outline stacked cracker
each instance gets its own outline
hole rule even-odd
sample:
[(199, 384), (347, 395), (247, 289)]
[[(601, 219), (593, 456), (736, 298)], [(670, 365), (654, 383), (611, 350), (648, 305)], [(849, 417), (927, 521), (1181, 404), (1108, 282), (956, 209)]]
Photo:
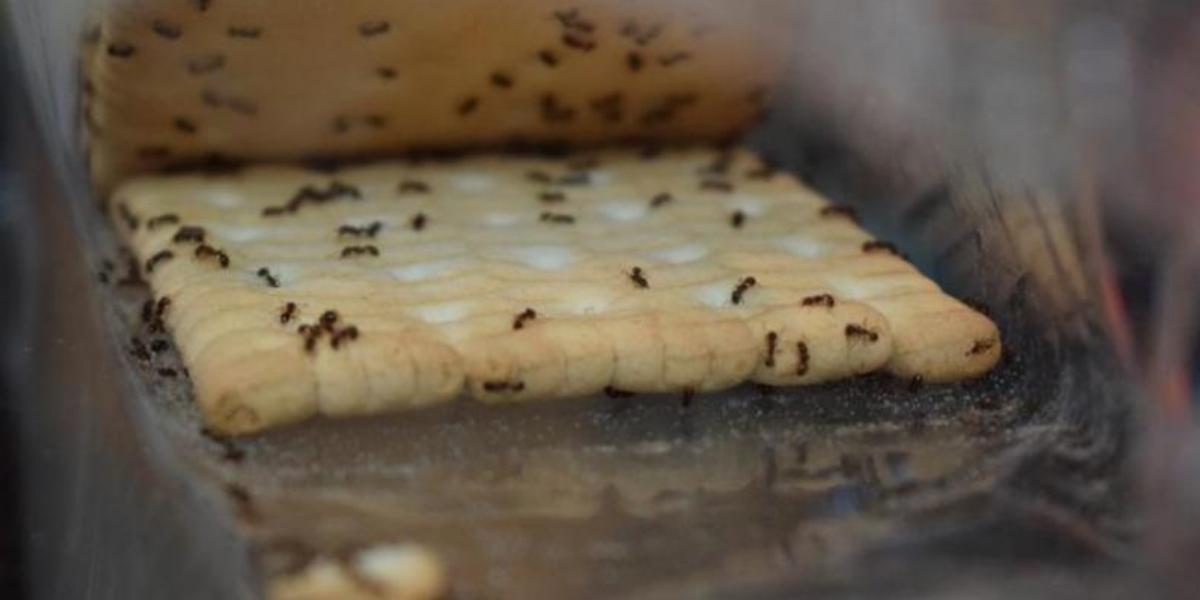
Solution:
[(778, 0), (757, 0), (747, 7), (719, 0), (591, 0), (586, 2), (467, 0), (428, 2), (385, 0), (128, 0), (116, 2), (89, 35), (85, 60), (85, 123), (92, 147), (91, 164), (96, 182), (105, 189), (131, 173), (148, 172), (170, 165), (232, 160), (255, 161), (388, 153), (415, 146), (449, 148), (506, 143), (584, 143), (634, 138), (711, 139), (738, 133), (760, 113), (784, 60), (781, 45), (767, 43), (786, 35), (791, 3)]

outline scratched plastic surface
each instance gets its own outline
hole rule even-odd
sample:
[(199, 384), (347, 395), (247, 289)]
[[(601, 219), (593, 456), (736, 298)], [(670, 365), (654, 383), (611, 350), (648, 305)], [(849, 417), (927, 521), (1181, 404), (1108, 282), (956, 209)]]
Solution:
[[(771, 390), (748, 387), (695, 399), (685, 407), (677, 397), (596, 398), (527, 406), (495, 407), (461, 404), (374, 420), (318, 422), (245, 440), (219, 441), (203, 435), (174, 351), (125, 360), (138, 394), (128, 400), (149, 413), (139, 428), (155, 428), (185, 460), (173, 474), (210, 490), (254, 551), (261, 579), (290, 571), (316, 552), (339, 555), (370, 543), (409, 540), (426, 544), (448, 561), (456, 598), (530, 597), (719, 597), (910, 593), (968, 578), (997, 591), (1014, 582), (1004, 569), (1039, 566), (1038, 576), (1077, 593), (1079, 582), (1110, 583), (1094, 574), (1096, 560), (1122, 556), (1125, 518), (1117, 473), (1121, 464), (1122, 386), (1097, 323), (1075, 246), (1071, 209), (1039, 185), (1055, 163), (989, 151), (987, 144), (1027, 149), (1034, 158), (1056, 148), (1039, 143), (1060, 133), (1051, 122), (1010, 120), (967, 95), (923, 96), (938, 89), (902, 65), (877, 60), (893, 42), (899, 55), (942, 60), (956, 83), (988, 100), (992, 75), (1007, 74), (1032, 91), (1008, 100), (1057, 115), (1050, 65), (1027, 59), (1043, 56), (1021, 26), (999, 19), (1002, 31), (984, 30), (982, 22), (948, 28), (964, 39), (937, 39), (945, 48), (911, 50), (905, 44), (931, 39), (921, 27), (935, 2), (914, 2), (904, 11), (866, 9), (814, 16), (812, 64), (829, 58), (816, 51), (821, 40), (879, 20), (902, 32), (843, 50), (841, 80), (799, 61), (797, 78), (796, 111), (784, 111), (753, 135), (754, 143), (831, 195), (860, 209), (868, 228), (895, 241), (952, 293), (986, 304), (1002, 327), (1007, 356), (995, 373), (975, 383), (915, 389), (882, 376), (806, 389)], [(855, 78), (882, 73), (876, 80), (906, 101), (929, 101), (928, 122), (913, 125), (925, 137), (907, 138), (886, 104), (862, 102)], [(114, 338), (127, 347), (130, 335), (145, 336), (137, 317), (145, 289), (103, 287)], [(93, 253), (114, 261), (110, 282), (119, 278), (124, 258), (94, 210), (81, 215)], [(980, 132), (975, 111), (1004, 123), (1002, 141)], [(960, 144), (977, 141), (994, 163), (980, 164)], [(943, 141), (960, 160), (944, 166), (936, 151)], [(245, 490), (244, 500), (220, 492), (229, 484)], [(200, 528), (220, 520), (197, 514)]]

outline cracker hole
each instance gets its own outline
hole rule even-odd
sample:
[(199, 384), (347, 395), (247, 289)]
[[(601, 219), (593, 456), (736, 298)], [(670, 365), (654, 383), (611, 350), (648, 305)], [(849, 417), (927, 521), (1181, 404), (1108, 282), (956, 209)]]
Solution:
[(451, 185), (457, 190), (462, 192), (475, 193), (491, 190), (494, 186), (494, 181), (492, 177), (486, 175), (473, 173), (464, 173), (452, 177), (450, 180)]
[(219, 237), (234, 243), (243, 243), (250, 242), (262, 239), (267, 236), (267, 228), (248, 226), (218, 226), (211, 228), (214, 234)]
[(567, 246), (531, 246), (511, 248), (500, 251), (502, 256), (521, 263), (530, 267), (542, 270), (560, 270), (574, 264), (577, 260), (575, 253)]
[(420, 319), (431, 324), (441, 324), (450, 323), (462, 320), (470, 314), (470, 305), (465, 302), (453, 302), (449, 303), (436, 304), (417, 307), (413, 309), (413, 313)]
[(693, 290), (692, 297), (699, 302), (707, 306), (716, 308), (721, 307), (727, 307), (731, 305), (730, 294), (730, 290), (736, 286), (737, 281), (727, 281), (710, 284)]
[(757, 217), (761, 216), (767, 212), (767, 208), (762, 199), (752, 196), (740, 195), (728, 204), (729, 210), (739, 210), (746, 215), (750, 217)]
[(486, 226), (493, 227), (508, 227), (516, 225), (522, 221), (521, 216), (513, 213), (492, 213), (485, 216), (483, 221)]
[(775, 240), (775, 245), (782, 249), (795, 255), (806, 258), (820, 258), (828, 255), (828, 248), (824, 244), (809, 238), (798, 236), (787, 236)]
[(648, 207), (644, 202), (624, 201), (617, 201), (603, 204), (597, 207), (596, 212), (610, 219), (617, 221), (632, 221), (640, 219), (648, 212)]
[(453, 273), (465, 267), (468, 261), (464, 259), (449, 259), (439, 261), (421, 262), (394, 269), (390, 272), (396, 279), (405, 282), (417, 282)]
[(698, 260), (709, 254), (709, 249), (705, 245), (696, 243), (694, 244), (687, 244), (653, 252), (648, 255), (657, 260), (673, 264), (682, 264)]

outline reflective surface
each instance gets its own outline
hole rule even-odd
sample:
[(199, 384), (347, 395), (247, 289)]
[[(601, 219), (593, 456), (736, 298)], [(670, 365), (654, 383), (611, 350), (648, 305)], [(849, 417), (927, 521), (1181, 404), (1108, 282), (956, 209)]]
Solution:
[[(867, 227), (894, 240), (953, 293), (985, 304), (1002, 326), (1007, 356), (996, 373), (976, 383), (915, 389), (883, 377), (797, 391), (746, 388), (681, 405), (679, 398), (594, 399), (521, 407), (458, 405), (380, 420), (313, 424), (242, 441), (217, 441), (203, 435), (183, 378), (161, 376), (158, 369), (179, 367), (169, 351), (146, 366), (128, 354), (145, 288), (113, 285), (123, 270), (121, 253), (68, 163), (64, 188), (49, 176), (60, 152), (31, 153), (29, 202), (38, 216), (36, 249), (23, 360), (24, 500), (33, 534), (27, 546), (32, 589), (41, 597), (253, 596), (265, 577), (285, 573), (316, 552), (337, 554), (377, 541), (412, 540), (427, 544), (448, 561), (457, 597), (746, 597), (905, 595), (915, 597), (1124, 596), (1145, 582), (1134, 567), (1140, 520), (1128, 472), (1133, 409), (1128, 378), (1105, 330), (1088, 239), (1067, 159), (1084, 155), (1075, 147), (1043, 143), (1080, 131), (1055, 115), (1072, 100), (1058, 83), (1061, 42), (1072, 24), (1091, 16), (1044, 11), (957, 15), (937, 11), (935, 2), (847, 3), (842, 11), (813, 9), (812, 30), (797, 38), (796, 83), (774, 118), (753, 135), (756, 144), (833, 196), (860, 207)], [(115, 262), (107, 285), (97, 282), (104, 258)]]

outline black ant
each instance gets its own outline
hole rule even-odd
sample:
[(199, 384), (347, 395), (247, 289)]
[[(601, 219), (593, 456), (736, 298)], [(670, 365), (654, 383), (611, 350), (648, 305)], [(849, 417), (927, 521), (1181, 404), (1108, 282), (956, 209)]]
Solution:
[(513, 324), (513, 329), (518, 330), (523, 329), (526, 323), (537, 318), (537, 312), (531, 308), (527, 308), (515, 317)]
[(575, 217), (570, 215), (553, 213), (551, 212), (543, 212), (540, 216), (541, 222), (556, 224), (575, 224)]
[(971, 349), (965, 354), (968, 356), (973, 356), (983, 354), (987, 352), (995, 346), (995, 341), (990, 339), (983, 339), (975, 341)]
[(809, 363), (810, 359), (808, 347), (806, 343), (801, 341), (797, 343), (797, 352), (798, 358), (796, 375), (801, 376), (806, 375), (809, 369)]
[(895, 245), (889, 242), (876, 240), (865, 242), (862, 246), (862, 251), (865, 253), (886, 252), (895, 255), (899, 255), (899, 251)]
[(161, 250), (148, 259), (145, 265), (145, 271), (148, 273), (152, 273), (155, 267), (159, 264), (174, 258), (174, 253), (169, 250)]
[(297, 311), (297, 305), (293, 302), (287, 302), (284, 307), (279, 317), (280, 323), (286, 325), (293, 319)]
[(629, 274), (630, 278), (638, 288), (643, 288), (641, 289), (649, 288), (649, 283), (642, 268), (635, 266)]
[(267, 267), (262, 267), (257, 271), (257, 275), (261, 278), (264, 279), (268, 286), (272, 288), (279, 288), (279, 283), (275, 276), (272, 275)]
[(757, 281), (755, 277), (752, 276), (744, 278), (736, 287), (731, 294), (731, 302), (736, 305), (741, 303), (743, 297), (748, 290), (757, 285)]
[(833, 296), (829, 294), (822, 294), (806, 297), (802, 301), (801, 305), (805, 307), (820, 306), (824, 306), (829, 308), (833, 308), (836, 302)]
[(188, 242), (201, 243), (205, 242), (206, 232), (202, 227), (194, 226), (184, 226), (179, 228), (172, 238), (173, 243), (186, 243)]
[(432, 190), (427, 182), (416, 180), (407, 179), (400, 182), (398, 186), (398, 192), (402, 194), (408, 194), (412, 193), (419, 194), (427, 194)]
[(146, 223), (148, 229), (152, 230), (160, 226), (172, 224), (177, 224), (180, 220), (177, 214), (169, 213), (150, 218)]
[(483, 389), (488, 392), (497, 393), (507, 391), (519, 392), (525, 390), (525, 384), (521, 381), (511, 383), (507, 381), (489, 381), (483, 383)]
[(844, 206), (830, 205), (822, 208), (819, 214), (823, 217), (841, 217), (849, 219), (854, 222), (858, 221), (857, 211), (850, 207)]
[(726, 193), (732, 193), (734, 190), (734, 186), (728, 181), (717, 179), (706, 179), (701, 182), (700, 187), (703, 190), (716, 191)]
[(375, 221), (370, 224), (365, 226), (357, 227), (350, 225), (343, 225), (338, 228), (337, 233), (338, 237), (346, 236), (376, 238), (383, 225), (380, 221)]
[(847, 324), (845, 328), (845, 336), (848, 338), (864, 338), (871, 342), (875, 342), (880, 338), (878, 333), (862, 326), (854, 324)]
[(610, 385), (605, 387), (603, 391), (607, 397), (614, 399), (623, 399), (632, 397), (635, 395), (633, 392), (622, 390)]
[(377, 247), (373, 245), (362, 245), (360, 246), (348, 246), (343, 248), (340, 257), (344, 259), (355, 256), (368, 255), (378, 257), (380, 253)]
[(350, 325), (334, 333), (330, 342), (332, 348), (336, 350), (344, 340), (356, 340), (359, 336), (359, 331), (356, 326)]
[(215, 257), (222, 268), (228, 268), (230, 261), (229, 257), (224, 251), (205, 244), (201, 244), (194, 250), (194, 256), (199, 259), (205, 259), (209, 257)]
[(766, 337), (767, 349), (767, 355), (765, 361), (765, 366), (773, 368), (775, 365), (775, 357), (778, 340), (778, 334), (773, 331), (769, 331)]

